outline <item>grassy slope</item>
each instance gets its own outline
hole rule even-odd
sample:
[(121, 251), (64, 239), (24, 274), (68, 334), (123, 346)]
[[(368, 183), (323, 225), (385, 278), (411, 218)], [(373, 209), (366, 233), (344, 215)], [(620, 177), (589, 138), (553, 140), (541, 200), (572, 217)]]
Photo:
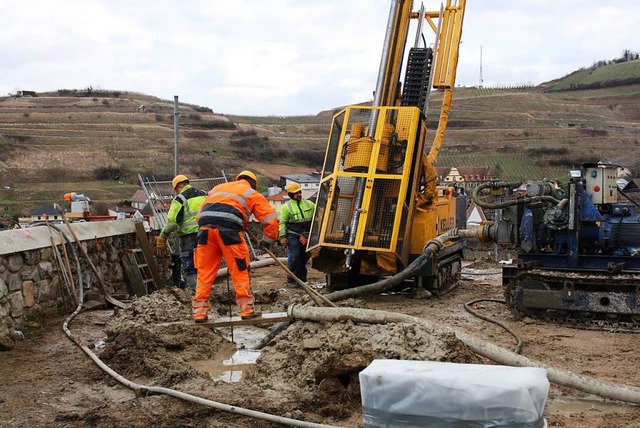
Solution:
[(594, 84), (604, 86), (611, 85), (612, 82), (621, 81), (640, 78), (640, 60), (635, 60), (596, 68), (594, 69), (590, 68), (577, 71), (563, 78), (549, 84), (548, 89), (556, 91), (569, 90), (575, 88), (586, 87)]

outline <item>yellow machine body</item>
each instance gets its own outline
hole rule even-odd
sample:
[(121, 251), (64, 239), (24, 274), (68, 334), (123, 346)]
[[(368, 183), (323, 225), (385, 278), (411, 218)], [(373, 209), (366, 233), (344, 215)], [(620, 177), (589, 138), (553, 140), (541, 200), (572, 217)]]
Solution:
[[(328, 273), (348, 272), (353, 268), (352, 260), (357, 260), (357, 273), (374, 276), (391, 274), (403, 269), (421, 252), (428, 241), (456, 225), (456, 195), (453, 188), (438, 188), (434, 166), (445, 132), (452, 100), (465, 5), (465, 0), (448, 0), (446, 5), (438, 12), (412, 11), (412, 1), (393, 0), (390, 13), (374, 102), (372, 106), (349, 106), (334, 116), (326, 153), (308, 247), (312, 254), (314, 267)], [(400, 93), (400, 76), (410, 21), (416, 18), (432, 28), (436, 36), (429, 85), (444, 92), (438, 123), (431, 147), (425, 147), (427, 103), (421, 108), (405, 102)]]

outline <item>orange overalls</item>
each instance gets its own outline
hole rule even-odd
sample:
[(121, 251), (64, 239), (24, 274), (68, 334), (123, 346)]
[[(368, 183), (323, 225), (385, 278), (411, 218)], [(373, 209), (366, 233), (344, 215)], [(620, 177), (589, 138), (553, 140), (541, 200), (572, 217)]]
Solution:
[(198, 271), (196, 290), (193, 302), (193, 320), (206, 320), (210, 307), (208, 303), (212, 286), (215, 280), (222, 256), (224, 258), (236, 292), (236, 302), (240, 309), (240, 316), (252, 315), (254, 311), (254, 297), (251, 292), (249, 271), (250, 255), (243, 233), (252, 214), (263, 226), (263, 239), (269, 242), (276, 240), (278, 233), (278, 220), (277, 215), (264, 196), (253, 189), (245, 179), (219, 184), (210, 191), (201, 208), (197, 218), (199, 227), (197, 247), (195, 251), (195, 264)]

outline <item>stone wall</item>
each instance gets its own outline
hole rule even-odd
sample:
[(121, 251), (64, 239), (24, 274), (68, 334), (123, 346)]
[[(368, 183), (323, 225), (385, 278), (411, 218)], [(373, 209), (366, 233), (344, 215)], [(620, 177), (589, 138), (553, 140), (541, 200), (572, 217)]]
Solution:
[[(46, 226), (39, 226), (33, 228), (4, 231), (0, 232), (0, 349), (12, 346), (11, 335), (29, 321), (72, 312), (75, 307), (59, 266), (52, 244), (52, 239), (63, 258), (62, 242), (66, 242), (59, 232)], [(122, 295), (127, 293), (120, 257), (123, 250), (138, 247), (133, 219), (113, 221), (88, 223), (74, 223), (72, 227), (103, 279), (110, 292), (115, 295)], [(79, 262), (85, 300), (99, 300), (103, 299), (98, 280), (80, 250), (76, 249)], [(77, 265), (70, 246), (66, 245), (75, 286), (79, 284)], [(65, 225), (55, 225), (73, 242), (73, 237)]]

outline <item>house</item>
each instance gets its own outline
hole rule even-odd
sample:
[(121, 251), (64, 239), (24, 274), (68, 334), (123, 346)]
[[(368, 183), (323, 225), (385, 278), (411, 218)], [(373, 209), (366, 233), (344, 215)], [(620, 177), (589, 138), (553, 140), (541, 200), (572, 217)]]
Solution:
[(19, 89), (16, 93), (16, 96), (19, 97), (29, 96), (33, 97), (37, 96), (37, 95), (36, 91), (20, 90)]
[(33, 224), (31, 223), (48, 221), (52, 223), (62, 223), (63, 221), (62, 215), (60, 213), (54, 206), (54, 204), (46, 204), (32, 210), (27, 217), (22, 217), (18, 218), (18, 223), (20, 227), (25, 227)]
[(298, 183), (302, 189), (302, 197), (306, 199), (310, 198), (313, 194), (317, 192), (320, 186), (320, 173), (313, 173), (311, 174), (294, 174), (284, 175), (280, 177), (280, 187), (285, 188), (289, 184), (293, 182)]
[[(144, 213), (150, 211), (148, 204), (148, 200), (144, 191), (141, 189), (136, 191), (132, 197), (130, 198), (131, 206), (134, 209)], [(170, 205), (174, 195), (172, 194), (167, 195), (161, 192), (160, 196), (154, 193), (151, 195), (154, 200), (154, 206), (157, 211), (167, 210)]]
[(483, 183), (494, 179), (495, 172), (493, 167), (484, 166), (480, 167), (437, 167), (435, 168), (438, 179), (440, 185), (453, 185), (467, 189), (474, 189)]
[(282, 191), (276, 194), (268, 195), (266, 198), (272, 208), (279, 214), (282, 206), (287, 203), (290, 199), (286, 191)]

